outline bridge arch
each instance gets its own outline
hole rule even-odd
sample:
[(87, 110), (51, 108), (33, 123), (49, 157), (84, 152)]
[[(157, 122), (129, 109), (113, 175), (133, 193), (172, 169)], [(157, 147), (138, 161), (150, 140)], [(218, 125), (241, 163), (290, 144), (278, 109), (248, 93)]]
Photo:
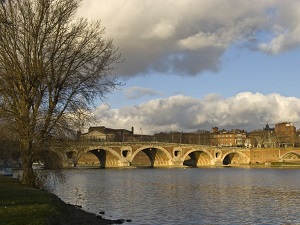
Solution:
[(288, 152), (282, 155), (279, 160), (282, 161), (300, 161), (300, 153), (292, 151)]
[[(182, 158), (183, 163), (184, 165), (197, 167), (198, 166), (207, 166), (212, 165), (212, 159), (214, 158), (211, 154), (210, 152), (205, 149), (202, 149), (194, 148), (186, 152)], [(187, 160), (186, 160), (187, 158), (191, 158)]]
[(250, 158), (248, 156), (241, 152), (237, 152), (236, 150), (232, 150), (223, 155), (222, 159), (223, 165), (236, 164), (249, 164), (250, 162)]
[(164, 148), (159, 146), (154, 146), (148, 145), (150, 146), (143, 146), (135, 150), (132, 154), (130, 160), (131, 163), (137, 155), (137, 154), (141, 152), (145, 153), (150, 161), (150, 165), (151, 167), (162, 166), (169, 166), (171, 165), (172, 157), (170, 153)]
[(120, 154), (118, 152), (111, 148), (102, 146), (94, 146), (88, 148), (83, 151), (82, 150), (81, 157), (83, 154), (90, 153), (91, 153), (95, 155), (98, 159), (100, 163), (100, 167), (102, 168), (111, 167), (117, 167), (121, 165), (122, 163), (122, 158)]

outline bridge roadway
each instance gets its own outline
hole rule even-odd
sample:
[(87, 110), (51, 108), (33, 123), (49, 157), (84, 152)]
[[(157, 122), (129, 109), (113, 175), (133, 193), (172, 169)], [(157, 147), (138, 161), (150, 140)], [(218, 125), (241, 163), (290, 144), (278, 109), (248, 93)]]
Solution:
[(93, 154), (97, 157), (100, 163), (100, 167), (131, 167), (137, 160), (138, 156), (144, 155), (151, 167), (170, 167), (193, 166), (199, 167), (202, 166), (217, 166), (234, 164), (239, 165), (244, 165), (252, 163), (265, 163), (273, 161), (290, 161), (292, 162), (300, 160), (300, 149), (257, 149), (230, 147), (223, 147), (223, 148), (215, 146), (170, 143), (156, 142), (74, 142), (66, 151), (69, 158), (74, 162), (78, 163), (82, 157)]

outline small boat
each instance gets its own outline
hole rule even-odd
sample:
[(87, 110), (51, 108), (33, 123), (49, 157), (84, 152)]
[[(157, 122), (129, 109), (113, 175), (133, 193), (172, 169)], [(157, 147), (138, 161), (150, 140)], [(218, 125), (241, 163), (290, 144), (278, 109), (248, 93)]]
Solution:
[(45, 167), (44, 168), (44, 163), (39, 162), (35, 162), (32, 164), (32, 168), (35, 169), (44, 169)]

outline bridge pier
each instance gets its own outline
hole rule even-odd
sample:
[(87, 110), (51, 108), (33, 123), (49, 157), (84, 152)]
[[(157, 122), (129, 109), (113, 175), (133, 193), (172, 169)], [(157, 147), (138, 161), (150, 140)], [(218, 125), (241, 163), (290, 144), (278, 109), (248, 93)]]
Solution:
[(223, 160), (218, 158), (213, 159), (211, 161), (211, 165), (216, 166), (223, 166)]
[(183, 162), (185, 161), (181, 160), (175, 159), (177, 160), (173, 160), (173, 165), (171, 166), (178, 167), (184, 167)]
[(131, 166), (131, 162), (130, 162), (126, 160), (127, 161), (122, 161), (119, 163), (119, 167), (130, 167)]

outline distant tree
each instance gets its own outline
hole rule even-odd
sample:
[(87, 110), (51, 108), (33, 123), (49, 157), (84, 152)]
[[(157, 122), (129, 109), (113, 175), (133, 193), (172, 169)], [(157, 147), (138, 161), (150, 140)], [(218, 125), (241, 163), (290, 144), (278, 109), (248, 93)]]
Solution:
[(65, 136), (69, 128), (68, 118), (79, 110), (89, 110), (97, 96), (101, 98), (119, 84), (117, 80), (111, 73), (120, 57), (111, 39), (104, 39), (104, 29), (98, 21), (92, 23), (82, 18), (76, 20), (75, 16), (81, 0), (1, 0), (0, 5), (0, 106), (1, 114), (6, 121), (10, 121), (11, 126), (18, 137), (18, 141), (20, 146), (23, 169), (23, 177), (22, 181), (25, 185), (34, 186), (36, 177), (32, 168), (33, 161), (42, 158), (46, 161), (59, 160), (59, 153), (52, 147), (52, 139)]
[(252, 143), (256, 146), (260, 148), (264, 147), (268, 147), (272, 146), (272, 141), (274, 140), (273, 136), (271, 132), (267, 130), (255, 130), (249, 133), (249, 137), (251, 137), (254, 141), (255, 139), (255, 143), (256, 144)]

